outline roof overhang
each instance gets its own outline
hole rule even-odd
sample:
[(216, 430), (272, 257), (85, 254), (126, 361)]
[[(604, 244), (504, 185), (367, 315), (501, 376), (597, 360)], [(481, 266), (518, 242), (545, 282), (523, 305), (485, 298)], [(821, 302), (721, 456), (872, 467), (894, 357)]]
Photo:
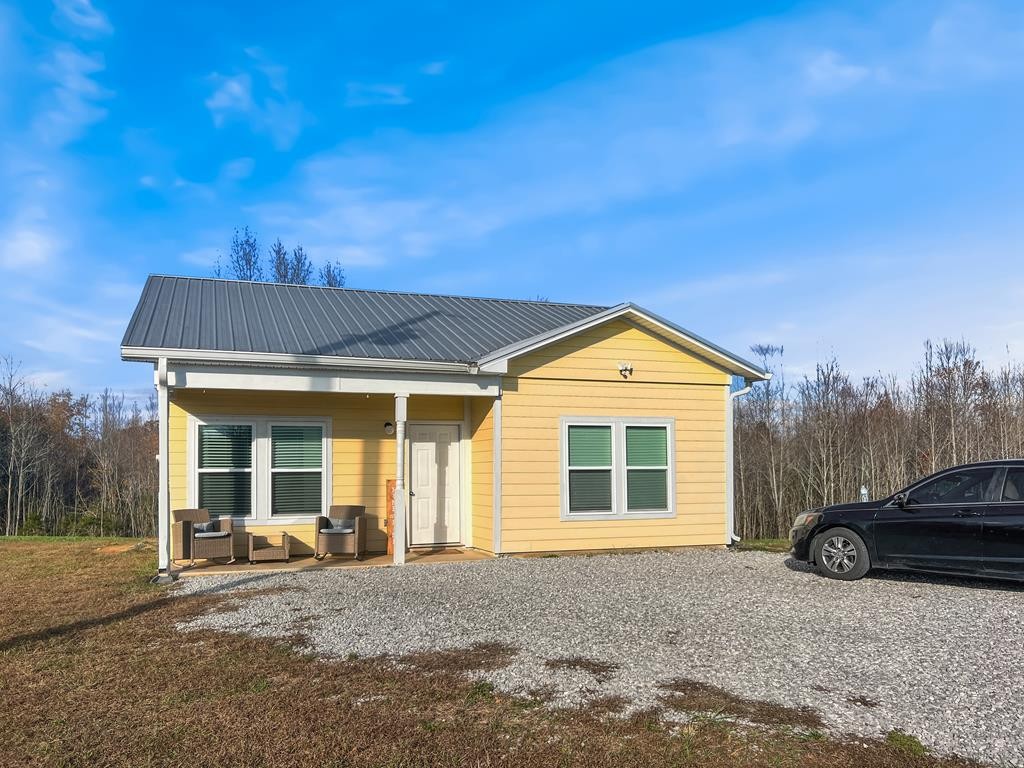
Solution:
[(478, 362), (480, 371), (486, 373), (507, 373), (509, 360), (529, 353), (615, 319), (626, 319), (717, 365), (732, 374), (740, 376), (749, 381), (759, 381), (771, 378), (771, 374), (748, 361), (667, 320), (632, 303), (623, 303), (584, 319), (505, 347), (487, 355)]
[(366, 369), (388, 371), (437, 372), (475, 374), (478, 369), (476, 363), (345, 357), (334, 356), (207, 350), (141, 347), (123, 347), (120, 352), (124, 361), (146, 361), (154, 363), (163, 357), (171, 362), (286, 368), (349, 369)]

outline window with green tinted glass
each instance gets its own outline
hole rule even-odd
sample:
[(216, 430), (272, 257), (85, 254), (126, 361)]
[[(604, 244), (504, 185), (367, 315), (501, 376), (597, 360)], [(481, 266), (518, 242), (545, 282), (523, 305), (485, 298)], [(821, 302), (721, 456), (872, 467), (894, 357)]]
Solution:
[(631, 512), (640, 511), (666, 511), (668, 506), (668, 429), (663, 426), (643, 426), (625, 425), (626, 447), (626, 509)]
[(672, 457), (672, 419), (611, 417), (606, 419), (596, 418), (581, 418), (578, 422), (563, 418), (563, 516), (586, 519), (640, 517), (670, 517), (674, 515)]
[(198, 430), (198, 507), (207, 508), (212, 516), (249, 517), (252, 510), (252, 478), (253, 426), (249, 424), (200, 424)]
[(570, 513), (611, 513), (613, 509), (612, 476), (613, 472), (612, 427), (604, 425), (569, 425), (568, 430), (568, 504)]
[(321, 425), (275, 424), (270, 427), (271, 449), (271, 514), (288, 516), (321, 514), (323, 510), (323, 429)]

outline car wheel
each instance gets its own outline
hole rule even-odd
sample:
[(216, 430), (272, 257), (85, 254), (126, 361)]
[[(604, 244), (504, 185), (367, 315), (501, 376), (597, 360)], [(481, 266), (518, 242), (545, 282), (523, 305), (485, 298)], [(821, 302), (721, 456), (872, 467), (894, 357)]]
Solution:
[(823, 576), (841, 580), (854, 580), (862, 578), (870, 569), (870, 561), (867, 548), (862, 539), (858, 534), (846, 528), (834, 528), (816, 536), (813, 546), (814, 560)]

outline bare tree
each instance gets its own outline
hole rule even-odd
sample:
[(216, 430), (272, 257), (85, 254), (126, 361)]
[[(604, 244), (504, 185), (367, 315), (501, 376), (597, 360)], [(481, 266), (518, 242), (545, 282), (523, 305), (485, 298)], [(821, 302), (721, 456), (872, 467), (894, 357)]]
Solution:
[(966, 341), (925, 344), (922, 362), (906, 381), (880, 375), (853, 382), (834, 358), (817, 366), (814, 373), (790, 385), (785, 381), (781, 350), (770, 345), (753, 348), (764, 365), (776, 374), (772, 380), (755, 385), (750, 395), (738, 401), (735, 421), (737, 529), (742, 537), (772, 537), (784, 535), (794, 515), (804, 509), (856, 499), (863, 484), (875, 498), (885, 496), (927, 473), (968, 461), (1024, 455), (1024, 366), (1009, 362), (996, 371), (987, 370)]
[(242, 280), (264, 281), (264, 272), (258, 244), (255, 234), (246, 225), (240, 233), (237, 228), (233, 234), (228, 260), (228, 268), (232, 277)]
[(326, 262), (321, 268), (319, 275), (321, 285), (334, 288), (340, 288), (345, 286), (346, 279), (340, 262)]
[(279, 238), (274, 243), (270, 251), (271, 271), (273, 282), (280, 283), (287, 283), (291, 282), (290, 278), (291, 272), (291, 266), (287, 250)]

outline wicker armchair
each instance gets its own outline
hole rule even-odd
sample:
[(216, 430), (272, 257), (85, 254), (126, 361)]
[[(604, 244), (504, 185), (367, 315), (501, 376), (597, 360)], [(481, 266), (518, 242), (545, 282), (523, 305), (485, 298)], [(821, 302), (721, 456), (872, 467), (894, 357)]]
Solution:
[(228, 558), (228, 564), (235, 562), (233, 547), (233, 526), (231, 518), (222, 518), (212, 521), (207, 509), (181, 509), (172, 511), (172, 539), (178, 560), (189, 560), (189, 565), (193, 567), (196, 559)]
[(315, 523), (315, 548), (314, 557), (320, 561), (328, 554), (352, 554), (356, 560), (360, 560), (365, 550), (366, 532), (365, 517), (365, 506), (355, 505), (334, 505), (330, 507), (329, 517), (318, 516)]

